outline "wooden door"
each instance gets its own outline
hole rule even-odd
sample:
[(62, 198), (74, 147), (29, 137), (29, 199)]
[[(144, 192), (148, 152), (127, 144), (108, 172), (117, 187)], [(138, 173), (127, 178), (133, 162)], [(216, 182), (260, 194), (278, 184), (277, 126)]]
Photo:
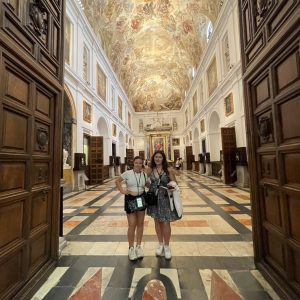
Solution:
[(243, 71), (249, 157), (249, 167), (251, 183), (251, 195), (253, 218), (255, 260), (258, 267), (280, 295), (281, 299), (300, 299), (300, 141), (300, 58), (299, 54), (300, 36), (299, 16), (300, 12), (300, 0), (272, 1), (264, 1), (240, 0), (240, 9)]
[(62, 163), (62, 123), (63, 101), (63, 64), (62, 53), (63, 1), (51, 0), (46, 1), (2, 0), (0, 4), (0, 163), (0, 299), (19, 299), (28, 298), (32, 295), (56, 264), (58, 256), (60, 182)]
[(173, 150), (174, 154), (174, 162), (176, 162), (177, 158), (181, 157), (180, 156), (180, 150), (179, 149), (175, 149)]
[(90, 185), (101, 184), (103, 181), (104, 176), (103, 171), (103, 137), (101, 136), (91, 136), (90, 139), (90, 151), (91, 155), (90, 166)]
[(192, 170), (192, 163), (194, 159), (192, 146), (186, 146), (186, 158), (187, 166), (187, 170)]
[(127, 166), (131, 169), (133, 168), (134, 150), (134, 149), (126, 149), (126, 162)]
[(235, 129), (234, 127), (228, 128), (230, 127), (226, 128), (221, 128), (221, 133), (222, 145), (223, 153), (224, 175), (224, 180), (226, 184), (230, 184), (235, 182), (236, 180), (236, 164), (235, 160), (236, 142)]

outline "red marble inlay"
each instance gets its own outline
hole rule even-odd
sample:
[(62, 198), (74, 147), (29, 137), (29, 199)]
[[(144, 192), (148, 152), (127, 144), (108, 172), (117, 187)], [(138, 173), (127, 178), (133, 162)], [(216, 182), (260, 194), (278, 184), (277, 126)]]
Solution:
[(224, 189), (225, 192), (230, 193), (235, 193), (237, 192), (231, 189)]
[(102, 273), (102, 269), (100, 269), (97, 273), (90, 278), (76, 293), (69, 298), (71, 300), (101, 300), (101, 289)]
[(81, 221), (77, 221), (67, 220), (69, 221), (65, 221), (64, 224), (65, 227), (72, 228), (76, 226), (81, 223)]
[(250, 196), (245, 195), (241, 195), (237, 194), (236, 196), (243, 200), (250, 200)]
[(98, 209), (87, 208), (87, 209), (82, 210), (81, 213), (93, 213), (97, 211)]
[(217, 273), (213, 271), (212, 273), (211, 284), (211, 295), (210, 299), (213, 300), (242, 300), (244, 299), (231, 288)]
[(239, 209), (237, 207), (229, 205), (225, 205), (220, 207), (225, 211), (239, 211)]
[(239, 219), (239, 222), (246, 226), (249, 226), (250, 225), (251, 227), (252, 223), (251, 219)]
[(143, 295), (142, 300), (167, 300), (167, 296), (165, 287), (161, 281), (156, 279), (152, 280), (150, 280), (145, 287)]
[(209, 226), (207, 220), (188, 220), (184, 221), (178, 221), (173, 223), (172, 226), (177, 227), (207, 227)]

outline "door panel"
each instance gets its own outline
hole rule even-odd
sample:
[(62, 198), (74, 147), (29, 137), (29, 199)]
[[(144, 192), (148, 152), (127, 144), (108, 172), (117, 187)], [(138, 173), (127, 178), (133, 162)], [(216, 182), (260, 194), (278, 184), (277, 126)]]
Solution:
[(300, 260), (300, 227), (299, 223), (300, 205), (300, 89), (300, 65), (299, 46), (300, 29), (299, 24), (300, 2), (296, 0), (282, 1), (260, 1), (240, 0), (240, 10), (241, 28), (246, 117), (247, 124), (249, 157), (249, 167), (251, 182), (251, 198), (253, 213), (253, 221), (255, 260), (258, 267), (278, 292), (283, 299), (296, 299), (300, 298), (299, 264)]
[(22, 299), (30, 297), (55, 266), (58, 256), (59, 202), (59, 195), (61, 160), (61, 133), (63, 81), (62, 39), (63, 2), (54, 0), (46, 1), (28, 0), (20, 1), (16, 0), (12, 1), (2, 0), (0, 4), (0, 153), (0, 299)]
[(236, 170), (236, 161), (235, 156), (236, 146), (236, 142), (235, 129), (236, 128), (233, 127), (229, 128), (221, 128), (222, 150), (223, 155), (224, 173), (224, 179), (226, 184), (230, 184), (235, 182), (236, 180), (236, 175), (234, 175), (234, 171)]
[(104, 177), (103, 170), (103, 137), (101, 136), (91, 136), (90, 139), (91, 154), (90, 169), (90, 184), (101, 184), (103, 181), (103, 175)]

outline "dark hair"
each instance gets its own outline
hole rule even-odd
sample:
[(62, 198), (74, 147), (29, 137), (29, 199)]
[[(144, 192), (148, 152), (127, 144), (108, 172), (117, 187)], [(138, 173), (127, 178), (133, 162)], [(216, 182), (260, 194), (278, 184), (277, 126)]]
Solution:
[(160, 150), (156, 150), (153, 154), (151, 158), (151, 161), (150, 166), (152, 169), (156, 167), (156, 162), (155, 164), (154, 158), (156, 154), (161, 154), (163, 159), (162, 164), (162, 168), (167, 175), (169, 174), (168, 169), (168, 165), (165, 153), (163, 152), (165, 151)]
[(135, 156), (133, 160), (134, 161), (138, 159), (142, 160), (143, 163), (144, 159), (140, 156)]

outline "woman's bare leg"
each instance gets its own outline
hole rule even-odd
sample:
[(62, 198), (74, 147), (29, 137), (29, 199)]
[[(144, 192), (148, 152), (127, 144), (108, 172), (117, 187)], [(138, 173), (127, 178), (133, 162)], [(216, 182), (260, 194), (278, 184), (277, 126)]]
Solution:
[(137, 245), (141, 245), (143, 234), (144, 227), (144, 223), (145, 211), (140, 211), (135, 213), (137, 218), (136, 229), (136, 239)]

